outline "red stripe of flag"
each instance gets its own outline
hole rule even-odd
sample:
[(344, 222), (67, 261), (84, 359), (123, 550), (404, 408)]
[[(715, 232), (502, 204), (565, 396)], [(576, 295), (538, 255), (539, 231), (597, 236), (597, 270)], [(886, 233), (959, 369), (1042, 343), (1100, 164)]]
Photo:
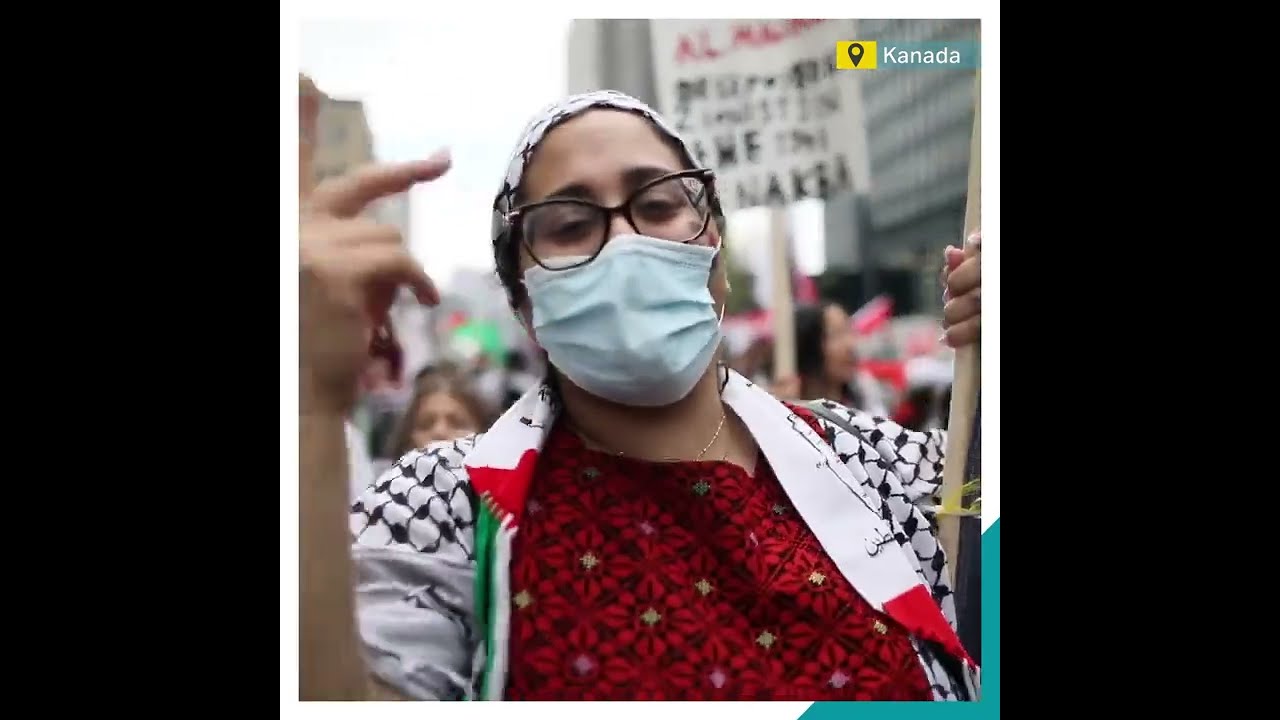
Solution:
[(893, 301), (888, 295), (880, 295), (868, 302), (852, 316), (851, 321), (853, 328), (858, 334), (867, 335), (881, 328), (893, 317)]
[(798, 304), (817, 304), (819, 301), (819, 295), (817, 287), (812, 277), (803, 274), (797, 271), (792, 272), (794, 301)]

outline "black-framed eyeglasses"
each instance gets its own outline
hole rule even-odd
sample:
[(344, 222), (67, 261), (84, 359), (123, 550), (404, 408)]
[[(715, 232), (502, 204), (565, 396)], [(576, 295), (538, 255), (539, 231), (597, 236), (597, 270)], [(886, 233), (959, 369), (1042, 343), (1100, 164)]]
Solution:
[(607, 207), (587, 200), (571, 198), (554, 198), (529, 204), (513, 210), (506, 219), (534, 261), (548, 270), (565, 270), (587, 264), (596, 258), (608, 240), (610, 225), (615, 214), (620, 214), (638, 234), (679, 243), (687, 243), (702, 235), (710, 222), (714, 193), (714, 171), (701, 168), (676, 172), (655, 178), (638, 187), (621, 205)]

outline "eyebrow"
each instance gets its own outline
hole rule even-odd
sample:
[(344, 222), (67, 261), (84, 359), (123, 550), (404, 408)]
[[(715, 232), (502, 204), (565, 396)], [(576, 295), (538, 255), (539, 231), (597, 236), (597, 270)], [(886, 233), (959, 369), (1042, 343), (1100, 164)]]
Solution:
[[(681, 170), (654, 166), (634, 166), (625, 170), (622, 174), (623, 187), (629, 192), (656, 178), (676, 172)], [(597, 198), (593, 190), (583, 183), (572, 183), (558, 189), (546, 196), (543, 200), (562, 198), (593, 200)]]

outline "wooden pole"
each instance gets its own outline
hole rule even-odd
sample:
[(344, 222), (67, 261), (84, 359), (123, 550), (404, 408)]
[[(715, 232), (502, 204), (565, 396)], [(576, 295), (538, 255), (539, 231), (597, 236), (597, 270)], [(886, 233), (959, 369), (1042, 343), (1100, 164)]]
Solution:
[[(940, 541), (954, 568), (958, 557), (960, 517), (965, 513), (962, 504), (967, 462), (975, 415), (977, 409), (981, 375), (980, 347), (980, 343), (956, 350), (943, 483), (941, 488), (942, 502), (938, 516)], [(980, 208), (981, 174), (980, 136), (981, 120), (980, 70), (975, 81), (975, 115), (973, 128), (963, 237), (965, 241), (981, 224)], [(975, 250), (966, 246), (966, 254), (975, 254)]]
[(773, 369), (775, 382), (796, 374), (796, 356), (794, 332), (794, 312), (790, 273), (791, 269), (789, 246), (790, 231), (786, 206), (771, 208), (771, 266), (772, 294), (771, 298), (774, 341)]

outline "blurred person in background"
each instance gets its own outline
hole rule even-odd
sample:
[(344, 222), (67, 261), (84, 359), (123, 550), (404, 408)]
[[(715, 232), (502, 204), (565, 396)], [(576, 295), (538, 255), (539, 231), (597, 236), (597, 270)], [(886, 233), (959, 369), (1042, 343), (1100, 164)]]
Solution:
[(351, 489), (351, 497), (355, 497), (375, 480), (378, 474), (385, 470), (385, 466), (373, 461), (368, 451), (368, 439), (360, 429), (351, 421), (346, 421), (344, 427), (349, 467), (349, 485)]
[(859, 360), (856, 350), (856, 336), (848, 314), (837, 302), (823, 305), (801, 305), (794, 309), (794, 329), (797, 376), (782, 379), (773, 384), (772, 391), (777, 397), (787, 400), (812, 400), (827, 399), (874, 416), (886, 416), (888, 412), (879, 389), (873, 379), (859, 369)]
[(384, 465), (395, 458), (386, 458), (385, 453), (397, 423), (409, 400), (410, 391), (402, 383), (403, 361), (403, 352), (389, 324), (376, 333), (370, 348), (370, 357), (361, 380), (361, 394), (356, 416), (358, 425), (363, 428), (368, 440), (368, 454), (376, 465)]
[(730, 363), (733, 369), (755, 383), (768, 388), (771, 384), (770, 378), (771, 356), (773, 349), (773, 344), (771, 339), (767, 337), (756, 337), (750, 341), (749, 345)]
[(440, 360), (440, 361), (429, 363), (421, 368), (414, 377), (414, 386), (429, 378), (433, 378), (441, 375), (450, 376), (459, 374), (461, 371), (457, 364), (446, 360)]
[(944, 430), (948, 428), (953, 386), (949, 382), (941, 391), (937, 407), (937, 422), (935, 427)]
[(397, 459), (415, 448), (423, 448), (433, 443), (451, 441), (483, 431), (493, 419), (489, 409), (468, 385), (467, 380), (459, 375), (438, 372), (418, 380), (414, 393), (389, 442), (385, 456)]
[(912, 429), (936, 428), (946, 429), (950, 405), (950, 389), (953, 373), (951, 359), (943, 360), (936, 357), (925, 356), (910, 359), (905, 363), (906, 391), (896, 405), (891, 416), (895, 422)]
[(540, 376), (530, 373), (528, 360), (523, 352), (518, 349), (507, 349), (496, 359), (487, 353), (471, 356), (467, 363), (475, 391), (485, 403), (501, 412), (506, 410), (528, 391), (540, 383)]
[[(494, 204), (493, 257), (510, 302), (549, 361), (548, 375), (481, 435), (411, 451), (361, 496), (349, 513), (355, 547), (337, 547), (333, 486), (345, 487), (346, 465), (329, 454), (354, 391), (366, 318), (385, 312), (384, 287), (406, 282), (426, 304), (440, 299), (422, 268), (384, 231), (349, 219), (368, 201), (444, 174), (448, 157), (365, 171), (327, 183), (304, 208), (301, 221), (302, 499), (301, 687), (303, 699), (841, 699), (976, 700), (977, 671), (955, 634), (948, 566), (930, 522), (913, 503), (928, 498), (940, 484), (944, 435), (917, 433), (834, 404), (810, 408), (785, 404), (716, 362), (727, 283), (720, 245), (722, 219), (713, 179), (667, 122), (641, 101), (600, 90), (550, 105), (528, 125)], [(960, 346), (977, 340), (978, 314), (962, 304), (951, 309), (950, 341)], [(981, 284), (976, 253), (948, 274), (956, 303)]]
[(490, 406), (497, 407), (501, 405), (505, 390), (504, 369), (493, 362), (487, 353), (480, 351), (466, 359), (464, 366), (468, 368), (467, 374), (475, 390), (484, 401)]
[(447, 360), (440, 360), (422, 366), (422, 369), (413, 376), (413, 387), (417, 387), (422, 382), (427, 379), (447, 375), (450, 377), (461, 373), (462, 369), (458, 367), (457, 363)]
[(936, 421), (939, 398), (937, 389), (926, 385), (909, 386), (891, 414), (893, 421), (909, 429), (918, 430), (928, 427), (938, 427)]
[(531, 372), (528, 360), (525, 353), (517, 349), (507, 350), (505, 358), (504, 396), (500, 408), (504, 411), (515, 403), (530, 390), (540, 384), (540, 376)]

